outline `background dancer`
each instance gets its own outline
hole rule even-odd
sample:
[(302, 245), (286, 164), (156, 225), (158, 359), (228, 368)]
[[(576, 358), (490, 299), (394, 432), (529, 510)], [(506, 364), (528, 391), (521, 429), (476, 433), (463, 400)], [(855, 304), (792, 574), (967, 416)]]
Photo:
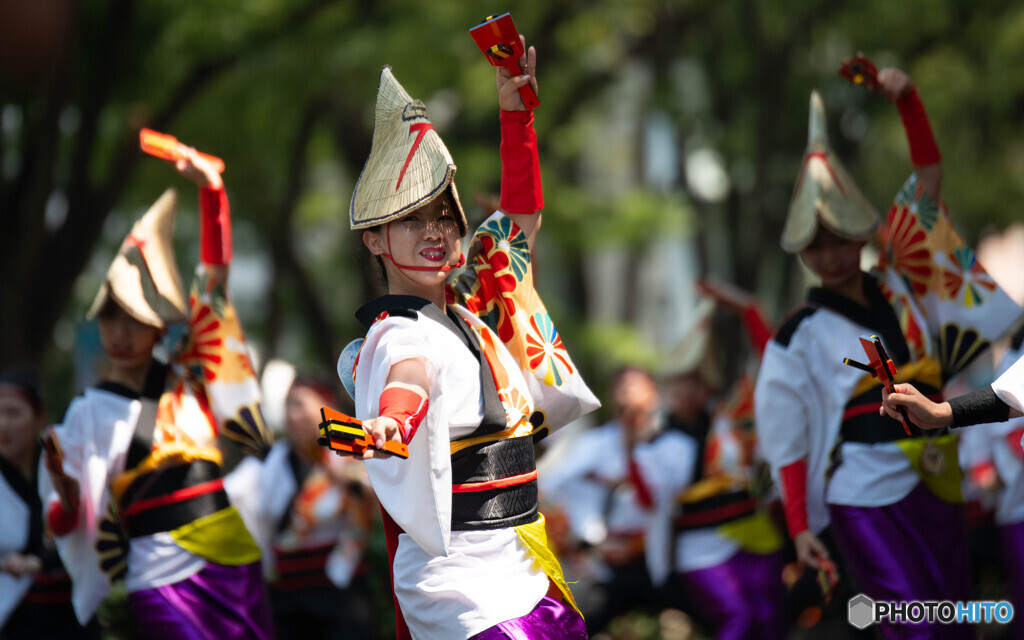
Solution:
[[(658, 516), (648, 541), (648, 559), (656, 585), (667, 581), (671, 588), (678, 588), (692, 614), (720, 639), (782, 639), (785, 627), (782, 548), (783, 538), (752, 492), (756, 442), (753, 429), (752, 380), (744, 375), (719, 398), (723, 383), (710, 325), (714, 304), (708, 299), (694, 326), (669, 355), (664, 373), (669, 399), (668, 430), (662, 439), (679, 438), (681, 443), (670, 445), (673, 453), (658, 460), (643, 458), (638, 472), (658, 499)], [(759, 357), (772, 333), (752, 296), (716, 282), (700, 282), (699, 289), (743, 319), (753, 353)]]
[[(903, 376), (927, 385), (930, 393), (938, 393), (945, 381), (985, 349), (1019, 314), (1019, 308), (990, 279), (956, 235), (938, 196), (942, 175), (940, 156), (921, 103), (907, 75), (890, 68), (878, 73), (878, 90), (899, 108), (908, 136), (915, 172), (900, 191), (890, 212), (887, 239), (878, 270), (868, 275), (860, 270), (861, 251), (880, 221), (829, 148), (821, 97), (812, 94), (809, 144), (781, 240), (783, 250), (796, 253), (823, 283), (810, 291), (807, 304), (787, 321), (767, 349), (755, 390), (758, 437), (781, 485), (787, 521), (800, 561), (815, 568), (829, 555), (819, 536), (828, 524), (858, 587), (873, 598), (885, 600), (969, 599), (968, 557), (954, 435), (906, 435), (900, 426), (877, 415), (881, 399), (879, 382), (842, 363), (844, 355), (857, 359), (860, 335), (878, 334)], [(968, 626), (881, 625), (886, 637), (971, 637)], [(978, 334), (968, 353), (957, 350), (958, 337)]]
[(276, 441), (264, 461), (248, 456), (225, 478), (226, 489), (264, 552), (264, 573), (269, 576), (269, 592), (277, 639), (367, 640), (373, 637), (374, 606), (364, 555), (378, 509), (363, 466), (353, 459), (336, 456), (317, 445), (321, 406), (340, 408), (339, 399), (327, 379), (299, 373), (285, 397), (286, 439)]
[[(100, 340), (111, 365), (103, 383), (73, 401), (58, 432), (64, 450), (67, 479), (64, 490), (79, 497), (79, 511), (65, 511), (54, 492), (44, 493), (50, 526), (58, 536), (57, 547), (73, 579), (73, 601), (80, 620), (88, 619), (109, 589), (110, 581), (124, 575), (129, 605), (139, 631), (147, 638), (272, 638), (272, 625), (259, 561), (260, 551), (223, 489), (218, 433), (236, 441), (250, 454), (264, 455), (270, 439), (261, 415), (259, 392), (239, 321), (225, 290), (232, 249), (227, 197), (218, 171), (192, 151), (176, 164), (177, 171), (200, 186), (200, 261), (187, 306), (172, 248), (175, 194), (168, 190), (134, 227), (122, 245), (88, 314), (99, 319)], [(166, 331), (179, 321), (187, 324), (186, 336), (172, 348), (169, 363), (154, 358), (154, 349)]]

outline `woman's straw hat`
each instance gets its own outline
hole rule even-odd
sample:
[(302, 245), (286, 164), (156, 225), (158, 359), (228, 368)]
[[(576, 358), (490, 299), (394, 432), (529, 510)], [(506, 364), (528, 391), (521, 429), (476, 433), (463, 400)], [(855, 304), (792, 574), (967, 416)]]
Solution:
[(133, 226), (109, 268), (105, 279), (87, 314), (87, 319), (93, 319), (111, 298), (134, 318), (142, 323), (162, 329), (173, 323), (184, 322), (186, 306), (182, 281), (173, 252), (173, 230), (176, 202), (176, 192), (169, 188)]
[(456, 217), (462, 234), (466, 234), (467, 222), (453, 181), (456, 167), (449, 152), (427, 117), (425, 105), (417, 100), (413, 100), (393, 76), (390, 67), (385, 66), (381, 73), (376, 106), (375, 123), (371, 151), (358, 180), (350, 203), (350, 221), (352, 230), (374, 227), (400, 218), (437, 197), (450, 187)]
[(780, 242), (785, 251), (795, 253), (805, 248), (816, 235), (819, 221), (834, 234), (851, 240), (863, 240), (870, 237), (880, 222), (879, 214), (863, 196), (845, 169), (829, 148), (826, 119), (822, 100), (817, 91), (812, 91), (810, 99), (809, 133), (807, 152), (796, 184)]

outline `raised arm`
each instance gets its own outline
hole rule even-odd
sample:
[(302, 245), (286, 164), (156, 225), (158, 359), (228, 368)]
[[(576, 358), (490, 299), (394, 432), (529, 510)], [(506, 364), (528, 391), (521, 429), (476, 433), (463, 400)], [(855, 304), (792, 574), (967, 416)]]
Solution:
[(506, 67), (496, 67), (496, 80), (499, 100), (501, 128), (501, 156), (502, 164), (501, 209), (524, 231), (531, 249), (542, 221), (540, 211), (543, 207), (543, 199), (536, 134), (533, 127), (533, 113), (526, 108), (517, 89), (529, 82), (537, 93), (536, 68), (536, 52), (534, 47), (525, 48), (525, 37), (519, 35), (525, 52), (518, 62), (523, 75), (512, 76)]
[(893, 68), (886, 68), (878, 72), (878, 91), (898, 108), (909, 143), (911, 159), (922, 187), (934, 201), (938, 201), (943, 173), (941, 163), (941, 156), (922, 102), (909, 76), (901, 70)]
[(229, 266), (232, 256), (231, 222), (229, 205), (221, 176), (213, 165), (198, 154), (191, 148), (186, 157), (176, 161), (175, 166), (179, 173), (196, 184), (200, 190), (200, 259), (215, 284), (226, 287)]

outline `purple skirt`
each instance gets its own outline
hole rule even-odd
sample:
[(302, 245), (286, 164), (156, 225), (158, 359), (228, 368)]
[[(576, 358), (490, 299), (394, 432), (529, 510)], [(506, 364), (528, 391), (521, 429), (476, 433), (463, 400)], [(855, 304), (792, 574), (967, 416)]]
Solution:
[(1024, 637), (1024, 581), (1024, 522), (999, 525), (999, 529), (1003, 550), (1003, 565), (1009, 581), (1009, 588), (1010, 602), (1014, 606), (1015, 614), (1011, 626), (1013, 632), (1011, 637), (1016, 638)]
[(718, 565), (679, 574), (682, 590), (702, 619), (714, 629), (716, 640), (780, 640), (785, 637), (785, 622), (784, 613), (785, 589), (781, 578), (783, 563), (781, 553), (760, 555), (741, 550), (725, 562)]
[(239, 566), (227, 566), (208, 562), (203, 569), (189, 578), (169, 585), (129, 593), (129, 606), (141, 636), (151, 640), (272, 640), (273, 626), (260, 562)]
[[(970, 579), (965, 520), (963, 506), (948, 503), (935, 496), (924, 484), (920, 484), (898, 503), (877, 507), (862, 507), (830, 504), (831, 527), (838, 547), (860, 590), (873, 599), (886, 601), (935, 600), (970, 601)], [(883, 636), (890, 639), (931, 638), (974, 638), (974, 629), (968, 625), (918, 624), (885, 622), (880, 625)]]
[(583, 618), (572, 608), (546, 595), (529, 614), (503, 622), (471, 637), (470, 640), (586, 640), (588, 636)]

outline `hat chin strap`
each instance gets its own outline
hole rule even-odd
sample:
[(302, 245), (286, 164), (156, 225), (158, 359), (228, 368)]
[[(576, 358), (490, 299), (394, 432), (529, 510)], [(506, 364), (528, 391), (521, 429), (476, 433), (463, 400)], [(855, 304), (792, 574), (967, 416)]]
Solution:
[(465, 254), (461, 252), (458, 262), (454, 265), (446, 265), (438, 267), (405, 265), (398, 263), (393, 257), (391, 249), (390, 232), (390, 223), (386, 225), (387, 245), (388, 252), (379, 254), (390, 262), (398, 269), (409, 271), (432, 272), (448, 272), (462, 267), (466, 262)]

